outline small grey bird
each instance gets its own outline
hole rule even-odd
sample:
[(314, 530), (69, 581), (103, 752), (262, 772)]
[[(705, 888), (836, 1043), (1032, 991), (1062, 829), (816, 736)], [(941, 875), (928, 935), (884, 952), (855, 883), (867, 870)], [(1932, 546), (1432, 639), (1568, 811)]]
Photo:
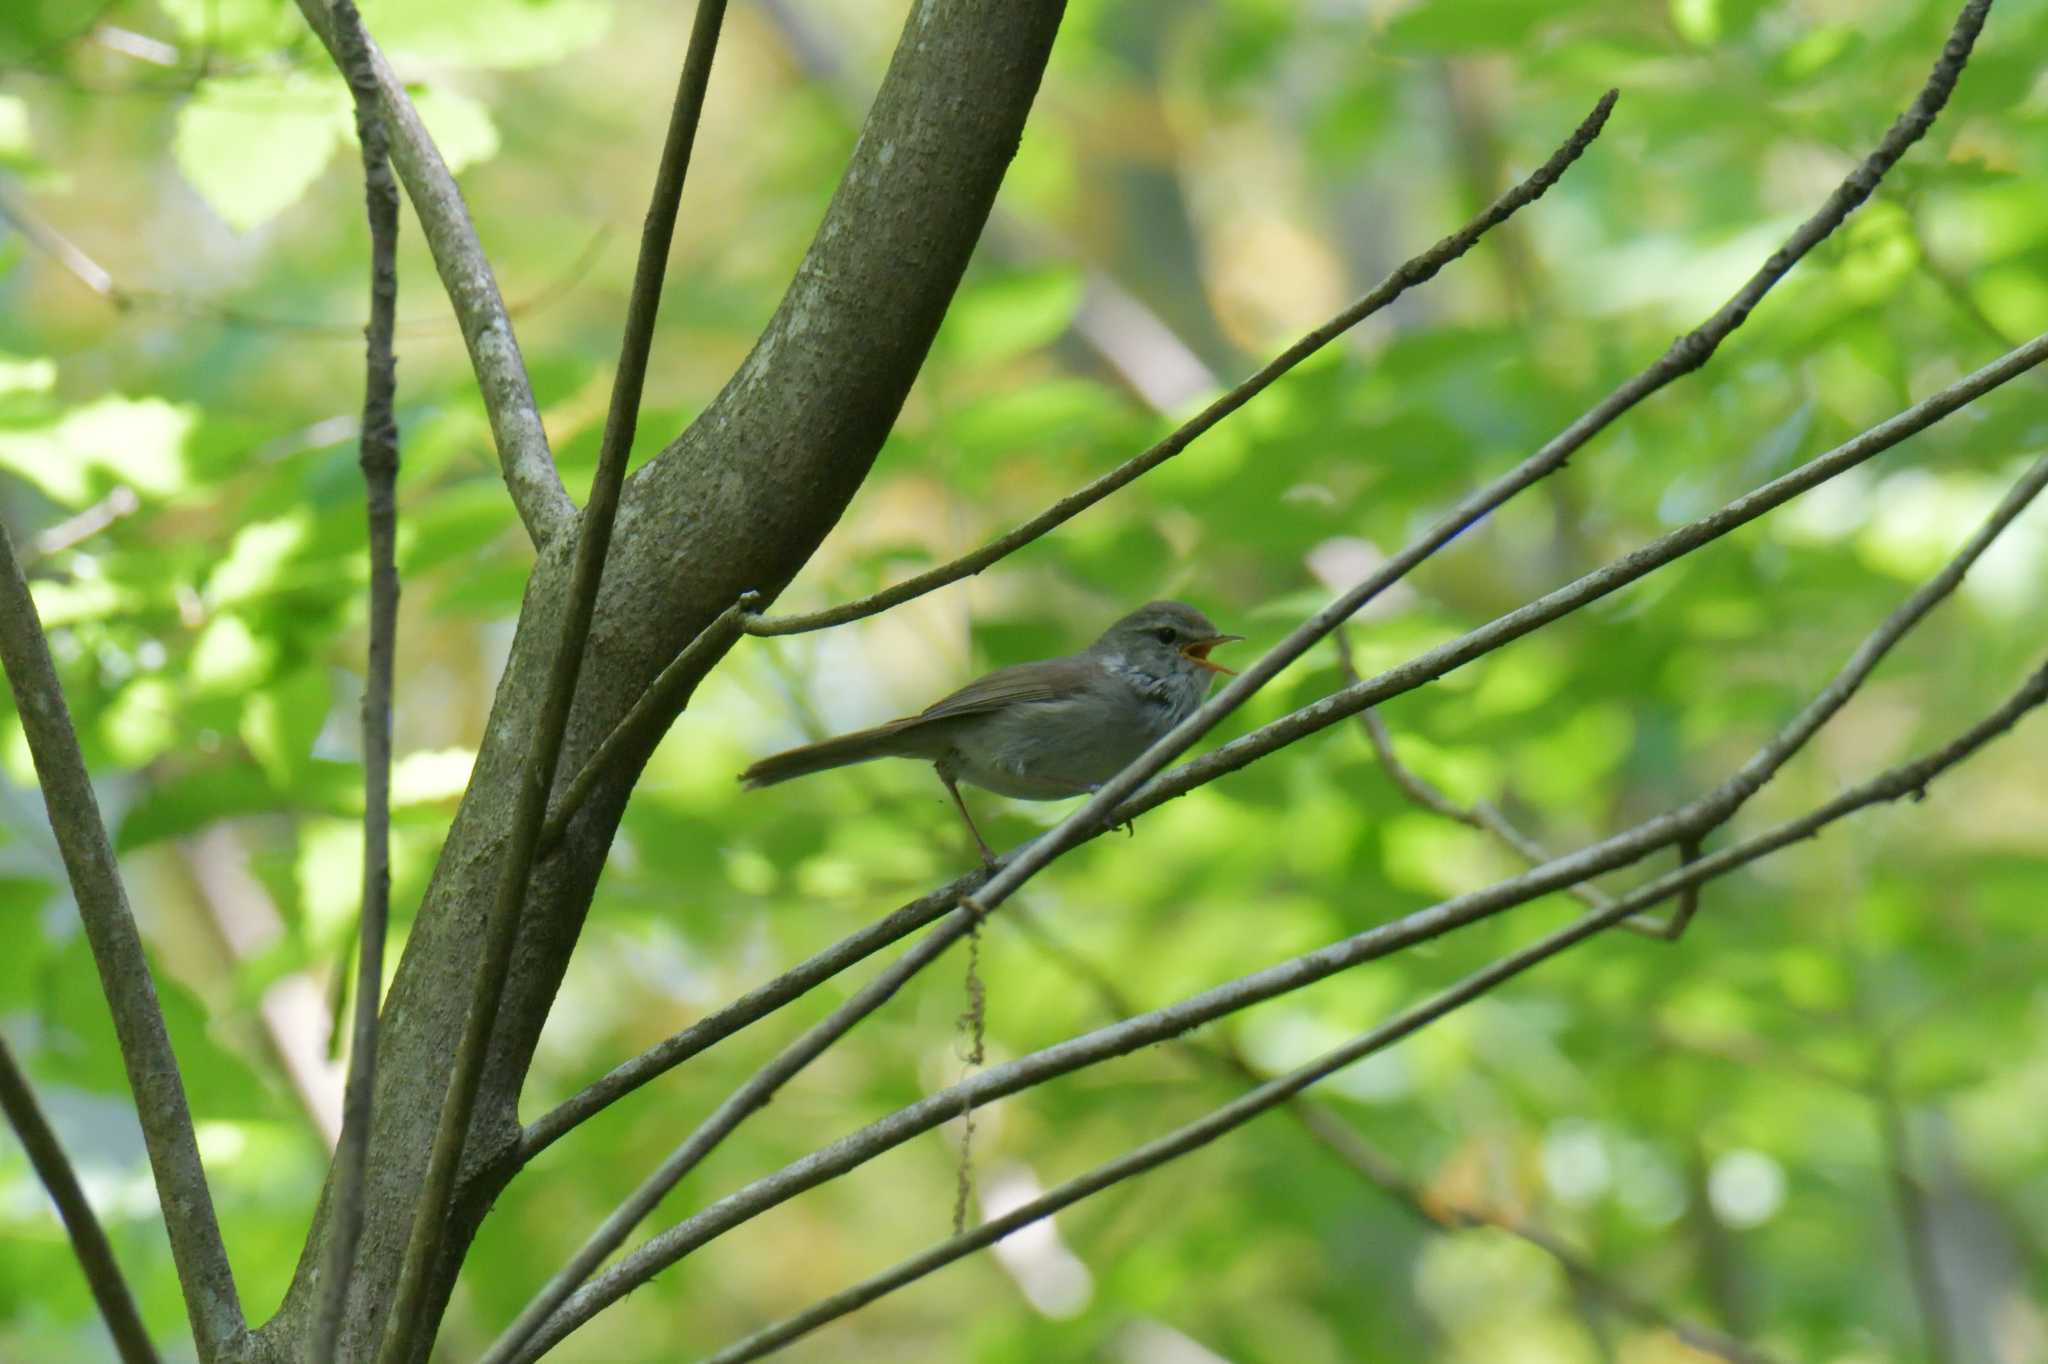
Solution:
[(995, 860), (957, 789), (960, 780), (1020, 800), (1052, 800), (1091, 792), (1199, 707), (1215, 674), (1233, 671), (1207, 658), (1210, 649), (1243, 637), (1220, 632), (1199, 610), (1181, 603), (1161, 600), (1142, 607), (1113, 624), (1083, 653), (999, 669), (967, 685), (916, 715), (774, 755), (752, 765), (739, 778), (748, 790), (880, 757), (908, 757), (932, 762), (987, 863)]

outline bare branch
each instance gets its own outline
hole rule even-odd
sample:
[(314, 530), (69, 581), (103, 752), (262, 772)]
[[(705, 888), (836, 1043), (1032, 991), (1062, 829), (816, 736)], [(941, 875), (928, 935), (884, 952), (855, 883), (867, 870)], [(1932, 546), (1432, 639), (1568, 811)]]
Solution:
[[(709, 1358), (704, 1364), (738, 1364), (764, 1355), (824, 1324), (1088, 1196), (1213, 1141), (1338, 1071), (1404, 1038), (1557, 954), (1671, 895), (1806, 838), (1854, 811), (1923, 792), (1933, 779), (2011, 727), (2021, 716), (2048, 700), (2048, 666), (2043, 667), (1989, 717), (1941, 749), (1859, 785), (1803, 816), (1671, 873), (1539, 940), (1324, 1056), (1259, 1086), (1233, 1102), (964, 1235), (945, 1242)], [(577, 1294), (539, 1340), (551, 1343), (713, 1235), (943, 1121), (964, 1102), (980, 1103), (1016, 1090), (1015, 1072), (1073, 1042), (1001, 1066), (912, 1106), (743, 1188), (647, 1243)], [(1165, 1033), (1178, 1036), (1192, 1021)]]
[(708, 670), (741, 633), (745, 614), (758, 598), (751, 591), (711, 621), (655, 679), (592, 754), (558, 798), (540, 836), (543, 855), (560, 840), (574, 815), (601, 779), (628, 751), (648, 753), (686, 706), (688, 698)]
[(1177, 454), (1321, 348), (1467, 252), (1486, 233), (1549, 190), (1601, 132), (1618, 95), (1610, 89), (1572, 135), (1545, 164), (1458, 231), (1400, 267), (1372, 291), (1289, 347), (1262, 369), (1216, 400), (1161, 441), (988, 545), (861, 600), (817, 612), (781, 617), (749, 617), (745, 632), (759, 636), (793, 634), (835, 626), (873, 615), (979, 572), (1105, 498)]
[(66, 273), (90, 291), (107, 299), (118, 308), (124, 306), (125, 293), (116, 286), (110, 273), (74, 242), (38, 217), (24, 209), (4, 187), (0, 185), (0, 219), (12, 224), (28, 243), (49, 257)]
[(333, 1229), (325, 1248), (319, 1304), (312, 1326), (311, 1359), (319, 1364), (333, 1360), (364, 1216), (365, 1187), (390, 891), (389, 857), (393, 684), (400, 585), (396, 564), (396, 482), (399, 460), (393, 344), (397, 290), (396, 255), (400, 205), (367, 35), (353, 0), (330, 0), (337, 56), (350, 87), (363, 166), (371, 246), (370, 301), (360, 459), (364, 476), (370, 572), (368, 661), (362, 719), (365, 787), (363, 880), (358, 935), (357, 987), (349, 1070), (344, 1093), (342, 1132), (336, 1155), (332, 1206)]
[(248, 1334), (198, 1150), (190, 1111), (145, 954), (38, 617), (10, 537), (0, 525), (0, 653), (37, 772), (42, 793), (110, 1009), (130, 1086), (137, 1107), (200, 1360), (211, 1361), (225, 1356)]
[(56, 1135), (42, 1113), (26, 1077), (4, 1039), (0, 1037), (0, 1105), (63, 1220), (92, 1293), (124, 1364), (155, 1364), (158, 1357), (105, 1234)]
[(1838, 226), (1931, 124), (1952, 91), (1988, 11), (1990, 0), (1969, 0), (1923, 90), (1874, 151), (1736, 294), (1700, 327), (1676, 340), (1662, 358), (1628, 381), (1507, 474), (1467, 497), (1419, 538), (1296, 629), (1100, 788), (1077, 810), (1023, 850), (965, 903), (983, 916), (1105, 820), (1135, 790), (1343, 621), (1510, 498), (1564, 466), (1569, 457), (1632, 407), (1673, 380), (1700, 367), (1794, 263)]
[[(533, 544), (541, 546), (575, 522), (577, 513), (558, 476), (525, 366), (496, 279), (459, 190), (403, 86), (372, 38), (367, 43), (390, 141), (390, 158), (404, 183), (456, 315), (477, 377), (509, 494)], [(296, 0), (302, 15), (347, 74), (326, 0)]]
[(407, 1364), (429, 1326), (421, 1309), (439, 1252), (460, 1157), (467, 1140), (485, 1059), (511, 965), (512, 951), (589, 633), (635, 428), (675, 222), (726, 6), (724, 0), (699, 0), (650, 201), (594, 483), (580, 525), (560, 638), (556, 644), (535, 739), (521, 770), (521, 786), (495, 900), (490, 913), (475, 993), (467, 1014), (379, 1357), (380, 1364)]
[(28, 553), (23, 562), (26, 569), (46, 558), (62, 553), (99, 535), (116, 522), (139, 511), (141, 505), (140, 498), (132, 487), (121, 483), (96, 503), (71, 517), (38, 533), (30, 543)]

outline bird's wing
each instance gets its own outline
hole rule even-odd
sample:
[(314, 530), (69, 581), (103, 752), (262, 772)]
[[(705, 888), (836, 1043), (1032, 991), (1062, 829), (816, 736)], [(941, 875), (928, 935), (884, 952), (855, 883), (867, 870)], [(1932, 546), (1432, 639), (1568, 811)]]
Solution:
[(937, 702), (918, 715), (916, 721), (928, 721), (987, 713), (1015, 703), (1051, 702), (1068, 699), (1081, 690), (1080, 679), (1074, 675), (1075, 665), (1069, 659), (1055, 659), (1011, 666), (989, 673)]

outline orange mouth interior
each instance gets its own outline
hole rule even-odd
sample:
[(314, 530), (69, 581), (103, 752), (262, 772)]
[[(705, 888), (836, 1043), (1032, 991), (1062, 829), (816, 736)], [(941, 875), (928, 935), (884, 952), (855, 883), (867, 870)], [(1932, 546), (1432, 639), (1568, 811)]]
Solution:
[(1224, 636), (1213, 639), (1192, 642), (1181, 647), (1185, 657), (1199, 666), (1215, 673), (1232, 676), (1237, 675), (1234, 670), (1212, 660), (1207, 655), (1215, 646), (1241, 638), (1236, 636)]

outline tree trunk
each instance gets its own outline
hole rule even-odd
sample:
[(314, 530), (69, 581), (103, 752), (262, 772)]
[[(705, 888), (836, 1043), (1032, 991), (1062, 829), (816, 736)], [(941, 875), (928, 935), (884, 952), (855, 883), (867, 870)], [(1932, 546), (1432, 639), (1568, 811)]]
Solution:
[[(743, 590), (779, 593), (843, 513), (892, 425), (967, 263), (1019, 138), (1064, 7), (1059, 0), (919, 0), (820, 230), (756, 348), (709, 409), (626, 487), (559, 770), (565, 783), (661, 668)], [(538, 557), (478, 761), (384, 1007), (368, 1175), (367, 1212), (343, 1325), (342, 1359), (373, 1355), (390, 1303), (465, 1013), (512, 807), (564, 607), (573, 537), (559, 535)], [(520, 1089), (633, 782), (648, 754), (634, 751), (597, 786), (554, 851), (536, 864), (464, 1161), (462, 1189), (431, 1309), (441, 1311), (477, 1221), (509, 1176)], [(313, 1312), (327, 1220), (324, 1201), (281, 1312), (252, 1339), (251, 1358), (297, 1360)], [(749, 155), (745, 144), (704, 148), (700, 155)]]

